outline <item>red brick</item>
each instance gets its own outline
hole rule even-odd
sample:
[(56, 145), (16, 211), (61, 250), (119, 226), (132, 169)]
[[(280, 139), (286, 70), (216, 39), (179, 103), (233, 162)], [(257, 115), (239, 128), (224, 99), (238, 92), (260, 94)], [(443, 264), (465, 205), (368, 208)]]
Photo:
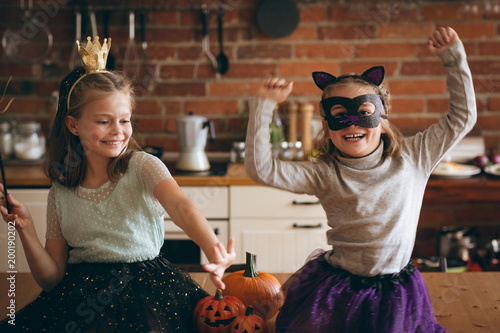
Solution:
[(394, 23), (396, 24), (385, 25), (381, 25), (379, 31), (378, 38), (405, 38), (410, 39), (421, 38), (425, 38), (429, 37), (431, 33), (436, 29), (433, 23), (415, 23), (411, 24), (403, 23)]
[(431, 80), (418, 80), (414, 79), (412, 80), (399, 80), (390, 82), (390, 87), (391, 94), (395, 95), (412, 94), (442, 94), (446, 92), (446, 85), (444, 79), (440, 80), (439, 79)]
[(166, 113), (169, 115), (179, 114), (182, 113), (183, 109), (182, 103), (180, 101), (172, 100), (167, 100), (166, 102), (165, 100)]
[[(290, 35), (280, 39), (280, 41), (296, 41), (311, 40), (315, 40), (317, 37), (317, 32), (316, 34), (317, 29), (315, 27), (303, 26), (298, 26)], [(259, 38), (259, 40), (265, 41), (274, 40), (276, 39), (264, 36)]]
[(149, 16), (148, 19), (148, 24), (157, 25), (155, 26), (162, 25), (175, 25), (179, 24), (180, 19), (179, 16), (179, 11), (171, 10), (161, 10), (157, 11), (151, 11)]
[(237, 113), (238, 109), (238, 104), (237, 100), (208, 100), (205, 99), (201, 100), (190, 100), (185, 103), (185, 112), (193, 111), (197, 114), (227, 114), (228, 116), (231, 114)]
[(427, 108), (428, 112), (433, 113), (444, 113), (448, 112), (449, 108), (449, 100), (446, 98), (437, 98), (435, 99), (428, 99), (427, 102)]
[(500, 60), (469, 60), (468, 62), (470, 67), (472, 75), (484, 74), (499, 73), (500, 69)]
[(295, 56), (300, 59), (325, 59), (346, 58), (350, 58), (354, 56), (354, 46), (348, 43), (336, 43), (320, 44), (314, 43), (312, 44), (297, 44), (295, 47)]
[(479, 55), (488, 56), (498, 56), (500, 53), (500, 42), (496, 41), (490, 41), (486, 42), (479, 42), (478, 45), (478, 53)]
[(177, 82), (173, 83), (161, 83), (155, 87), (155, 95), (166, 96), (173, 96), (177, 97), (188, 96), (205, 96), (205, 85), (202, 83), (184, 83)]
[(135, 112), (140, 115), (145, 115), (162, 114), (163, 112), (163, 108), (162, 104), (160, 100), (138, 100), (137, 103)]
[(136, 130), (139, 132), (149, 132), (147, 133), (156, 132), (163, 132), (163, 125), (162, 127), (163, 122), (162, 122), (161, 118), (138, 118), (136, 121)]
[(331, 73), (333, 75), (338, 75), (338, 63), (334, 61), (330, 62), (282, 62), (280, 65), (280, 76), (287, 78), (299, 77), (312, 78), (312, 71), (323, 71)]
[(274, 63), (264, 63), (246, 62), (244, 63), (240, 62), (236, 63), (230, 63), (228, 71), (222, 78), (235, 78), (239, 79), (248, 78), (261, 78), (263, 79), (271, 75), (277, 75), (278, 64)]
[(318, 26), (318, 40), (351, 40), (358, 41), (376, 38), (379, 30), (377, 26), (371, 26), (366, 24), (364, 25), (357, 25), (335, 26), (324, 26), (326, 27)]
[[(8, 110), (8, 114), (27, 113), (34, 113), (38, 115), (42, 110), (45, 112), (47, 105), (47, 99), (31, 98), (15, 97)], [(11, 99), (7, 96), (2, 104), (4, 107), (0, 107), (3, 110), (6, 105), (3, 103)], [(2, 93), (3, 95), (3, 90)]]
[(176, 28), (170, 27), (168, 28), (148, 28), (147, 35), (148, 41), (154, 42), (171, 43), (176, 43), (189, 42), (193, 40), (192, 31), (188, 29), (182, 28)]
[(167, 60), (172, 59), (175, 57), (176, 49), (175, 47), (169, 46), (159, 45), (156, 43), (149, 43), (148, 41), (148, 48), (147, 48), (149, 56), (151, 60), (160, 60), (164, 61)]
[(500, 207), (492, 207), (488, 205), (484, 205), (479, 210), (477, 206), (473, 207), (468, 207), (463, 209), (459, 208), (456, 209), (456, 219), (460, 224), (460, 222), (468, 224), (485, 223), (498, 223), (500, 214)]
[(500, 111), (500, 97), (490, 97), (489, 104), (489, 105), (488, 109), (491, 111)]
[(259, 88), (262, 84), (262, 82), (241, 81), (239, 82), (225, 82), (219, 81), (217, 82), (212, 82), (208, 84), (208, 91), (210, 92), (210, 96), (255, 96)]
[(415, 98), (392, 98), (391, 103), (391, 114), (412, 113), (420, 113), (424, 112), (424, 100)]
[(498, 130), (500, 127), (500, 115), (491, 115), (479, 114), (478, 116), (477, 125), (483, 129), (486, 130)]
[[(294, 88), (292, 93), (291, 96), (295, 95), (296, 96), (317, 96), (317, 100), (315, 99), (312, 101), (316, 100), (318, 103), (321, 97), (321, 90), (315, 85), (313, 80), (311, 79), (312, 80), (299, 81), (295, 81), (294, 84)], [(313, 104), (315, 103), (317, 102), (313, 102)]]
[(351, 61), (346, 62), (341, 62), (341, 68), (340, 73), (344, 74), (347, 73), (358, 73), (358, 74), (362, 73), (366, 70), (374, 66), (383, 66), (385, 70), (385, 78), (392, 76), (396, 74), (399, 66), (396, 61), (391, 62), (387, 61), (355, 61), (357, 62)]
[(238, 48), (237, 54), (238, 59), (253, 59), (251, 60), (260, 59), (258, 60), (267, 59), (277, 59), (290, 58), (292, 54), (292, 49), (290, 45), (276, 44), (262, 44), (258, 45), (244, 45)]
[(165, 128), (166, 132), (172, 133), (176, 133), (177, 130), (176, 123), (177, 118), (170, 117), (167, 117), (166, 121), (165, 119)]
[(441, 61), (415, 61), (417, 62), (411, 61), (404, 61), (401, 65), (401, 69), (400, 74), (405, 76), (424, 75), (445, 75), (446, 72), (442, 65)]
[(469, 22), (466, 23), (460, 23), (451, 25), (457, 32), (461, 39), (467, 39), (472, 38), (476, 39), (479, 38), (496, 37), (496, 23), (490, 22), (481, 23)]
[(415, 45), (410, 43), (376, 43), (372, 44), (356, 45), (356, 54), (358, 58), (381, 58), (404, 57), (413, 57), (415, 54)]
[(483, 7), (476, 4), (474, 8), (472, 8), (472, 5), (468, 5), (469, 9), (465, 4), (460, 3), (460, 4), (426, 5), (422, 5), (422, 10), (423, 18), (428, 21), (453, 20), (461, 20), (465, 19), (470, 20), (477, 20), (482, 19), (483, 15)]
[(418, 11), (412, 8), (405, 8), (401, 7), (399, 2), (396, 1), (390, 2), (381, 8), (378, 8), (374, 6), (364, 5), (362, 9), (357, 6), (344, 6), (346, 7), (335, 6), (330, 8), (330, 16), (332, 21), (337, 22), (344, 22), (346, 21), (351, 22), (355, 21), (370, 22), (376, 23), (380, 25), (396, 21), (416, 21), (418, 18)]
[(306, 7), (300, 9), (300, 22), (303, 23), (312, 23), (316, 24), (322, 22), (326, 22), (328, 21), (327, 12), (327, 8), (325, 7)]
[(476, 78), (473, 79), (474, 88), (476, 93), (476, 94), (487, 93), (491, 93), (500, 92), (500, 79), (494, 78), (493, 78), (491, 72), (489, 75)]

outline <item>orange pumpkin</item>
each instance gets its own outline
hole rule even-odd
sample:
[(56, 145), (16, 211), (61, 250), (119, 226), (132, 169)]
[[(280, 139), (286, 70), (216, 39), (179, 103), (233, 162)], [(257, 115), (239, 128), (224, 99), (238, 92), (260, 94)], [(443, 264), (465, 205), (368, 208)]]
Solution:
[(222, 289), (217, 289), (215, 296), (208, 296), (200, 300), (195, 306), (193, 318), (195, 328), (201, 333), (227, 333), (232, 322), (236, 317), (245, 313), (245, 306), (239, 299), (233, 296), (223, 296)]
[(272, 274), (256, 271), (255, 255), (247, 253), (246, 258), (246, 269), (234, 272), (228, 275), (222, 280), (226, 285), (225, 294), (235, 296), (242, 301), (245, 306), (252, 306), (255, 313), (265, 319), (272, 317), (278, 312), (283, 303), (283, 294), (280, 283)]
[(235, 318), (231, 325), (229, 333), (267, 333), (267, 328), (263, 319), (259, 316), (253, 313), (253, 307), (249, 306), (246, 311), (246, 313)]

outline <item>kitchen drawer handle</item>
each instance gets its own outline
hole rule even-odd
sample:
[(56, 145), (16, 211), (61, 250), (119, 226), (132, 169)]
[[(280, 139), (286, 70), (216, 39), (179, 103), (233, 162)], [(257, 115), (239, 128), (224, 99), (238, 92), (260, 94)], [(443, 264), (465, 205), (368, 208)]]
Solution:
[(300, 225), (296, 223), (294, 223), (293, 226), (293, 228), (309, 228), (307, 229), (318, 228), (316, 229), (322, 228), (322, 224), (320, 223), (319, 223), (316, 225), (310, 225), (306, 224), (304, 225)]
[(295, 205), (315, 205), (320, 204), (319, 200), (317, 201), (302, 201), (300, 202), (296, 200), (293, 200), (292, 204)]
[(215, 235), (219, 235), (220, 233), (219, 227), (218, 229), (217, 227), (213, 229)]

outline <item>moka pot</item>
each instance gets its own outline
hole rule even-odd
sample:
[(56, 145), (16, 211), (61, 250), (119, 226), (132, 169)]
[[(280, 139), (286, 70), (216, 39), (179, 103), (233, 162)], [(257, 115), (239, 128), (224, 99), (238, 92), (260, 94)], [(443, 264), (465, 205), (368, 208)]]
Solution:
[(195, 172), (206, 171), (210, 169), (210, 165), (205, 150), (208, 136), (208, 132), (210, 129), (210, 141), (212, 141), (215, 137), (213, 122), (204, 117), (195, 115), (191, 111), (188, 116), (178, 118), (176, 122), (177, 128), (180, 151), (179, 157), (176, 164), (176, 169), (183, 171)]

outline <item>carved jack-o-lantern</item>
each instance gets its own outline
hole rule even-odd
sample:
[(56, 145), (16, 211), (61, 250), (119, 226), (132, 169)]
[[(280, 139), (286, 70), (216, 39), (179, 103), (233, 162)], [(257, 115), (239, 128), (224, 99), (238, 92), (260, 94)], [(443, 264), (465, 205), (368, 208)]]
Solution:
[(245, 313), (245, 307), (239, 299), (233, 296), (223, 296), (222, 291), (223, 290), (217, 289), (215, 297), (209, 296), (202, 299), (198, 302), (194, 310), (194, 325), (200, 333), (222, 333), (228, 332), (229, 326), (236, 317)]
[(249, 306), (246, 311), (245, 315), (241, 315), (235, 318), (231, 325), (229, 333), (267, 333), (267, 328), (263, 319), (259, 316), (253, 313), (253, 307)]

